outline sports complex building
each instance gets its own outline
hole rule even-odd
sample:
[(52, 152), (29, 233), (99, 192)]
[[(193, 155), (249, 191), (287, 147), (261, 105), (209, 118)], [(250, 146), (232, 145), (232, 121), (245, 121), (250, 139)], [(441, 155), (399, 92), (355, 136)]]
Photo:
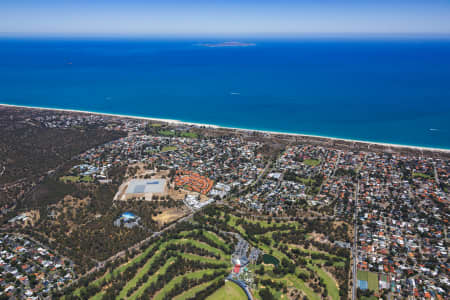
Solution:
[(126, 199), (137, 198), (143, 198), (146, 200), (151, 200), (153, 195), (159, 196), (165, 194), (166, 186), (166, 179), (134, 179), (129, 182), (125, 191), (125, 195)]

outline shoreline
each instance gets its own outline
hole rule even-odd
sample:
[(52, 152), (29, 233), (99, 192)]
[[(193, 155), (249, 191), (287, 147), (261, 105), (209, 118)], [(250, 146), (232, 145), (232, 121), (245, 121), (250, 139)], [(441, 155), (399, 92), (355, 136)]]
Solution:
[(369, 141), (332, 137), (316, 135), (273, 131), (254, 129), (241, 128), (224, 126), (212, 124), (205, 124), (171, 119), (137, 116), (99, 112), (71, 109), (44, 107), (20, 105), (0, 103), (0, 106), (7, 107), (16, 108), (33, 109), (53, 111), (59, 112), (78, 113), (90, 114), (121, 118), (126, 118), (138, 120), (143, 120), (161, 122), (172, 124), (195, 126), (216, 129), (225, 129), (246, 132), (257, 132), (265, 134), (278, 135), (292, 136), (309, 138), (326, 139), (336, 141), (340, 141), (352, 143), (360, 143), (370, 145), (375, 145), (393, 148), (397, 148), (410, 149), (422, 151), (430, 151), (435, 152), (450, 153), (450, 149), (419, 146), (397, 144)]

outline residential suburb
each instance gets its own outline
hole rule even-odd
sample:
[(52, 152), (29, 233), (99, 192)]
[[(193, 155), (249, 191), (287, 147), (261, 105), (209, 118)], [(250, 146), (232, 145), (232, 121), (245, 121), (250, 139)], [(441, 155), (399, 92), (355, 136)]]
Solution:
[(52, 110), (0, 106), (0, 299), (261, 299), (450, 299), (448, 247), (450, 168), (450, 152), (316, 137), (242, 130), (119, 116)]

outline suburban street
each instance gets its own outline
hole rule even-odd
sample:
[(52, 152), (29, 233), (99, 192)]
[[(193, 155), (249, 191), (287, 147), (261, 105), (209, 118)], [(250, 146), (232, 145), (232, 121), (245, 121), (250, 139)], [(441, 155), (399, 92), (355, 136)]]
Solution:
[(357, 206), (358, 201), (359, 185), (359, 179), (356, 186), (355, 195), (355, 201), (354, 222), (354, 238), (352, 250), (352, 257), (353, 261), (352, 272), (353, 283), (352, 288), (352, 299), (355, 300), (357, 299), (357, 214), (358, 204)]

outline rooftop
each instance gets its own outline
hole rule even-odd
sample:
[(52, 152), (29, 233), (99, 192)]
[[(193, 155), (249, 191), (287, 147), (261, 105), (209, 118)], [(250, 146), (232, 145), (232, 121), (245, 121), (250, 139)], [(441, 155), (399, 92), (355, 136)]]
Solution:
[(166, 181), (165, 179), (134, 179), (129, 182), (126, 190), (126, 194), (133, 194), (154, 193), (163, 193)]

